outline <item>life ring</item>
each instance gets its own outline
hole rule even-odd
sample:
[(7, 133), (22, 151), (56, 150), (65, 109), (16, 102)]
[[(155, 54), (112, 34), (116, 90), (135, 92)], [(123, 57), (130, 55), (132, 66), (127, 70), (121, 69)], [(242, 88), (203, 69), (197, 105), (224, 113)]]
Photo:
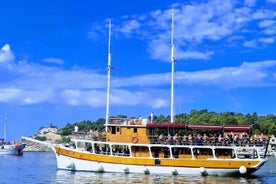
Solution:
[(138, 143), (138, 141), (139, 141), (137, 137), (133, 137), (132, 139), (132, 143)]

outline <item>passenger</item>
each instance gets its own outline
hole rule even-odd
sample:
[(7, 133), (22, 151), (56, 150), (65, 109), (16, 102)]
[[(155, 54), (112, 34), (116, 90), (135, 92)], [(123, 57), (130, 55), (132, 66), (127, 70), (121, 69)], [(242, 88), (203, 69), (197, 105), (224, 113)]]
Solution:
[(233, 139), (233, 135), (231, 133), (229, 136), (228, 144), (231, 144), (229, 145), (233, 144), (234, 140)]
[(190, 145), (193, 145), (193, 138), (191, 134), (188, 135), (188, 140)]
[(176, 141), (174, 142), (179, 141), (179, 135), (176, 133), (173, 138), (173, 140)]
[(100, 147), (99, 149), (99, 153), (102, 154), (106, 153), (105, 152), (104, 147)]
[(196, 143), (195, 141), (196, 145), (202, 145), (202, 138), (200, 134), (198, 134), (196, 138)]
[(164, 143), (164, 135), (165, 134), (161, 133), (158, 138), (159, 143), (162, 144)]
[(124, 152), (125, 156), (130, 156), (130, 152), (128, 148), (124, 148)]
[(207, 135), (205, 133), (202, 138), (202, 142), (205, 146), (207, 142)]
[(238, 142), (238, 138), (237, 134), (234, 134), (234, 139), (233, 137), (234, 144), (237, 144)]
[(221, 134), (220, 134), (218, 138), (218, 143), (219, 145), (223, 145), (223, 142), (224, 140)]
[(184, 145), (188, 145), (188, 139), (187, 135), (184, 135), (182, 138), (182, 144)]
[(169, 133), (166, 140), (166, 144), (172, 144), (173, 139), (172, 138), (170, 134)]
[(90, 129), (89, 134), (89, 138), (93, 140), (93, 131), (94, 130)]
[(72, 148), (75, 149), (76, 149), (76, 144), (74, 143), (72, 143)]

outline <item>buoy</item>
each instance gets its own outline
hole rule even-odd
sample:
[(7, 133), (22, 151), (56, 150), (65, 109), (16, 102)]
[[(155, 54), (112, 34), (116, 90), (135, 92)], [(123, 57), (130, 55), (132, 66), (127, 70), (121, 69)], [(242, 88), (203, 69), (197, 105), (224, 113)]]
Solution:
[(177, 174), (178, 176), (178, 171), (176, 170), (175, 169), (172, 173), (172, 175), (176, 176)]
[(76, 170), (76, 166), (75, 166), (74, 162), (72, 162), (66, 166), (67, 169), (71, 171), (75, 171)]
[(149, 175), (150, 173), (150, 172), (147, 168), (145, 171), (144, 169), (144, 174)]
[(127, 166), (124, 170), (125, 175), (126, 174), (129, 174), (130, 172), (128, 167)]
[(247, 170), (245, 166), (240, 166), (239, 170), (240, 174), (244, 174), (248, 171)]
[(97, 170), (96, 169), (96, 173), (104, 173), (104, 169), (102, 165), (100, 163), (99, 166)]
[(208, 174), (205, 168), (204, 167), (200, 167), (200, 172), (202, 176), (207, 176)]
[(19, 148), (19, 144), (17, 143), (15, 143), (14, 146), (16, 149)]

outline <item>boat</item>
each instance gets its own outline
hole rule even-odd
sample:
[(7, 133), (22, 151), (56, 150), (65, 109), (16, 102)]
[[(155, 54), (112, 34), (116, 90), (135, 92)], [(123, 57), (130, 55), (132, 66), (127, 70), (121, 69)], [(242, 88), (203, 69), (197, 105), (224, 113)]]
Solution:
[(23, 155), (23, 151), (26, 145), (25, 143), (18, 143), (16, 142), (12, 144), (13, 143), (10, 143), (6, 142), (6, 128), (7, 120), (7, 116), (5, 116), (4, 131), (4, 138), (0, 139), (0, 155), (12, 155), (21, 156)]
[(272, 135), (269, 140), (268, 146), (267, 149), (265, 144), (263, 144), (259, 145), (259, 149), (260, 149), (259, 151), (261, 155), (261, 156), (265, 154), (268, 156), (275, 157), (276, 157), (276, 139), (274, 135)]
[[(110, 46), (111, 24), (109, 22), (109, 31), (107, 85), (107, 97), (105, 131), (104, 133), (94, 132), (89, 136), (81, 135), (76, 127), (76, 137), (71, 140), (71, 145), (65, 144), (57, 144), (52, 146), (56, 157), (57, 165), (58, 169), (73, 171), (84, 171), (118, 173), (134, 173), (166, 175), (205, 175), (225, 176), (250, 175), (260, 168), (267, 160), (266, 155), (261, 157), (257, 149), (252, 146), (225, 145), (215, 140), (204, 142), (204, 140), (198, 141), (192, 141), (185, 135), (177, 135), (177, 131), (192, 130), (200, 129), (201, 131), (208, 130), (226, 130), (228, 127), (205, 125), (203, 126), (174, 123), (174, 94), (173, 90), (174, 70), (174, 65), (173, 22), (174, 17), (172, 13), (172, 32), (171, 59), (172, 63), (171, 88), (171, 122), (162, 124), (154, 123), (152, 114), (150, 119), (136, 118), (109, 118), (110, 73), (111, 67)], [(231, 126), (232, 129), (237, 129), (242, 127)], [(156, 135), (158, 131), (163, 134)]]
[(23, 151), (26, 145), (27, 144), (21, 143), (16, 143), (12, 144), (10, 143), (6, 143), (4, 139), (0, 139), (1, 143), (0, 141), (0, 155), (10, 155), (21, 156), (23, 155)]

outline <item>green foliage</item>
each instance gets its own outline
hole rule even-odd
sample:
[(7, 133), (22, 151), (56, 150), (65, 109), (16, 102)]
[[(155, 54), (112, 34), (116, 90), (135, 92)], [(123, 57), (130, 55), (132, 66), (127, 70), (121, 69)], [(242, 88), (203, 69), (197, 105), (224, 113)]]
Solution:
[(35, 136), (34, 139), (41, 141), (46, 141), (48, 139), (44, 136)]
[(60, 135), (62, 136), (66, 136), (71, 135), (74, 130), (74, 125), (69, 123), (65, 126), (65, 127), (60, 129), (59, 132)]
[(104, 127), (105, 119), (103, 118), (101, 118), (94, 122), (87, 120), (89, 121), (74, 122), (76, 123), (71, 124), (69, 123), (64, 127), (59, 130), (59, 134), (62, 136), (67, 136), (72, 134), (74, 130), (75, 126), (78, 126), (78, 131), (89, 132), (91, 130), (95, 130), (102, 131), (106, 128)]
[[(263, 133), (265, 134), (276, 135), (276, 116), (271, 114), (266, 116), (257, 116), (257, 113), (243, 115), (242, 113), (228, 112), (217, 113), (215, 112), (210, 112), (206, 109), (200, 110), (193, 109), (189, 114), (183, 113), (175, 115), (174, 122), (177, 123), (193, 124), (208, 125), (254, 125), (254, 134), (258, 134)], [(76, 122), (72, 124), (68, 123), (65, 127), (59, 130), (60, 135), (65, 136), (71, 135), (74, 130), (75, 125), (79, 127), (79, 131), (89, 132), (87, 131), (92, 130), (105, 131), (104, 123), (105, 125), (105, 118), (100, 118), (94, 122), (90, 121), (86, 121)], [(159, 123), (170, 123), (170, 116), (159, 115), (159, 116), (154, 115), (154, 122)], [(111, 118), (125, 118), (128, 116), (122, 115), (114, 116)], [(150, 120), (150, 117), (147, 118)]]
[(61, 141), (60, 139), (57, 143), (59, 144), (60, 143), (70, 143), (71, 139), (67, 136), (62, 136)]

